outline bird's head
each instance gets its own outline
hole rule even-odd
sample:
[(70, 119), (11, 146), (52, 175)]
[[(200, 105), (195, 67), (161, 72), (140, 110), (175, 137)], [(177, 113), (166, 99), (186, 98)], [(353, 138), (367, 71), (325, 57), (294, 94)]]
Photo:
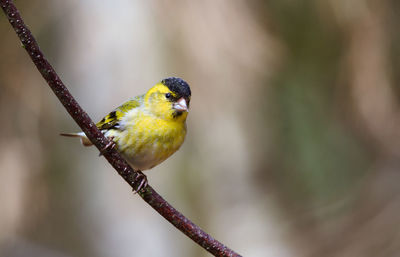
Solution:
[(166, 120), (185, 121), (188, 113), (191, 95), (191, 91), (189, 86), (184, 80), (174, 77), (170, 77), (172, 78), (167, 78), (158, 83), (154, 86), (146, 93), (145, 98), (145, 103), (147, 108), (155, 115)]

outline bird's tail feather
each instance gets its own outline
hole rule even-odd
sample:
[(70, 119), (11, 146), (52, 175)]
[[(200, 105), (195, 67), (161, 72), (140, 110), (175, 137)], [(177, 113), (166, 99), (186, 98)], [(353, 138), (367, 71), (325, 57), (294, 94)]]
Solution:
[(71, 137), (76, 137), (80, 138), (81, 143), (85, 146), (89, 146), (94, 145), (91, 142), (86, 136), (84, 132), (80, 132), (76, 133), (63, 133), (59, 134), (62, 136)]

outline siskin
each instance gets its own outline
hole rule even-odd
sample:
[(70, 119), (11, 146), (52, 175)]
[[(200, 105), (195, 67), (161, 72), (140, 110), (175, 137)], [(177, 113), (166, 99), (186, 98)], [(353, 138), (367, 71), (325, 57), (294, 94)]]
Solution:
[[(142, 180), (137, 191), (147, 184), (146, 178), (140, 171), (151, 169), (162, 162), (178, 150), (184, 141), (186, 133), (186, 120), (188, 113), (191, 95), (191, 91), (189, 86), (183, 79), (172, 77), (163, 80), (154, 86), (145, 94), (129, 100), (111, 112), (96, 124), (97, 128), (107, 137), (113, 141), (112, 147), (116, 147), (118, 151), (122, 154), (129, 164), (143, 176), (144, 180)], [(84, 147), (93, 145), (83, 132), (74, 133), (60, 134), (64, 136), (75, 137), (79, 137)]]

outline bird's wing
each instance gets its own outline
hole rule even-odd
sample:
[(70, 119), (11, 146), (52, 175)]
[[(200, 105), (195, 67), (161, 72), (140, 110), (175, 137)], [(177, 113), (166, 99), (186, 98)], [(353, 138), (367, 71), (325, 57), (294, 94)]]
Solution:
[(124, 115), (129, 111), (140, 106), (142, 102), (143, 96), (138, 96), (124, 103), (120, 106), (111, 112), (95, 125), (101, 130), (117, 129), (121, 128), (119, 123)]

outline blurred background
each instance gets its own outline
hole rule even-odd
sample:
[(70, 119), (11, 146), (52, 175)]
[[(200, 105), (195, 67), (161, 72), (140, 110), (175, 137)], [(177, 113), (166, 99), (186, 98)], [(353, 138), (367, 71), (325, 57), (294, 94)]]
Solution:
[[(17, 2), (23, 17), (37, 39), (44, 53), (77, 100), (95, 121), (129, 98), (143, 93), (155, 83), (166, 77), (179, 76), (188, 81), (192, 89), (192, 100), (186, 141), (182, 148), (168, 160), (147, 173), (151, 185), (173, 205), (209, 233), (244, 256), (305, 257), (334, 256), (400, 256), (400, 87), (400, 31), (400, 1), (369, 0), (311, 0), (299, 1), (289, 0), (149, 1), (41, 0)], [(83, 148), (77, 140), (59, 137), (59, 133), (79, 130), (48, 87), (26, 54), (2, 12), (0, 18), (0, 115), (3, 119), (0, 136), (0, 256), (50, 256), (61, 257), (84, 256), (208, 256), (210, 255), (179, 232), (142, 201), (99, 154), (96, 148)]]

